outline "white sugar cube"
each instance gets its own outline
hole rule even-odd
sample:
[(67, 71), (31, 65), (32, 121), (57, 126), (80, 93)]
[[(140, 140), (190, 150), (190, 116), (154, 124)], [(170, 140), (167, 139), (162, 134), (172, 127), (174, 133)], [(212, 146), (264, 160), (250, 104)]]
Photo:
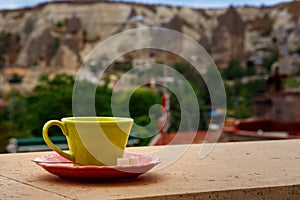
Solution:
[(129, 165), (129, 159), (127, 158), (117, 158), (117, 166), (120, 166)]
[(132, 165), (138, 165), (139, 163), (139, 157), (131, 156), (129, 158), (129, 164)]

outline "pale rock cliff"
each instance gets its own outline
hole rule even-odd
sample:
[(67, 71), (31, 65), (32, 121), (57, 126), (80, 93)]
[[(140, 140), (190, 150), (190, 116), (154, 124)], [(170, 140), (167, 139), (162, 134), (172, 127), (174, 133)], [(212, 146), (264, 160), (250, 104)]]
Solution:
[(145, 26), (146, 24), (129, 21), (135, 16), (143, 16), (148, 26), (158, 26), (167, 27), (181, 32), (191, 37), (205, 48), (220, 68), (225, 68), (230, 60), (238, 60), (243, 66), (250, 59), (264, 56), (274, 52), (274, 45), (271, 39), (281, 33), (285, 33), (289, 52), (294, 52), (300, 48), (300, 1), (289, 2), (270, 7), (232, 7), (225, 9), (197, 9), (157, 5), (145, 5), (129, 3), (107, 2), (74, 2), (44, 3), (33, 8), (14, 10), (6, 10), (0, 11), (0, 76), (0, 80), (7, 80), (5, 72), (6, 68), (21, 67), (27, 69), (33, 68), (37, 70), (30, 78), (35, 80), (40, 74), (48, 73), (66, 72), (70, 74), (74, 74), (84, 59), (97, 44), (113, 35), (130, 28)]

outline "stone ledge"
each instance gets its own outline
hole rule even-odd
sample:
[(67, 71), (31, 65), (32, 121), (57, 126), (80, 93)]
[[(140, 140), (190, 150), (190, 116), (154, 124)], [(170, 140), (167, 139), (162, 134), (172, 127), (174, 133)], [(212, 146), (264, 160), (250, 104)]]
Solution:
[[(210, 144), (198, 145), (190, 145), (186, 152), (177, 160), (164, 168), (147, 173), (134, 180), (115, 182), (94, 182), (90, 183), (83, 181), (69, 181), (61, 179), (45, 171), (30, 161), (36, 157), (50, 153), (48, 152), (9, 154), (4, 154), (0, 155), (0, 178), (3, 177), (1, 184), (5, 184), (9, 181), (8, 187), (0, 187), (0, 198), (10, 196), (15, 196), (26, 195), (26, 197), (34, 197), (36, 191), (49, 193), (49, 198), (57, 195), (66, 199), (175, 199), (274, 199), (300, 199), (300, 140), (280, 140), (278, 141), (246, 142), (234, 143), (218, 143), (210, 153), (201, 160), (199, 156), (200, 148)], [(132, 152), (147, 153), (152, 152), (157, 155), (166, 146), (156, 146), (154, 147), (142, 147), (128, 148), (127, 150)], [(167, 155), (161, 155), (162, 162), (169, 162), (171, 157)], [(184, 147), (186, 145), (175, 145), (170, 148), (174, 150)]]
[(298, 200), (300, 197), (300, 185), (293, 185), (289, 186), (268, 187), (264, 188), (253, 188), (234, 190), (214, 191), (199, 193), (190, 193), (178, 194), (162, 196), (157, 196), (137, 198), (129, 198), (136, 200), (145, 200), (143, 199), (152, 200), (161, 200), (161, 199), (165, 200), (184, 199), (184, 200), (207, 199), (211, 200), (216, 199), (223, 199), (221, 200), (231, 199), (236, 200), (234, 199), (252, 200), (271, 199), (269, 200), (277, 199), (281, 199)]

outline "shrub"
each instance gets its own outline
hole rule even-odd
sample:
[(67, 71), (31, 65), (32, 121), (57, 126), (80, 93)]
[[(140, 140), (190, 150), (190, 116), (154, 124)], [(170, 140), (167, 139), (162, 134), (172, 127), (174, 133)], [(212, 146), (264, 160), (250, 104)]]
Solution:
[(244, 69), (243, 68), (240, 64), (239, 62), (235, 61), (231, 61), (226, 69), (224, 69), (223, 74), (222, 72), (223, 78), (230, 80), (239, 79), (245, 75), (246, 74)]

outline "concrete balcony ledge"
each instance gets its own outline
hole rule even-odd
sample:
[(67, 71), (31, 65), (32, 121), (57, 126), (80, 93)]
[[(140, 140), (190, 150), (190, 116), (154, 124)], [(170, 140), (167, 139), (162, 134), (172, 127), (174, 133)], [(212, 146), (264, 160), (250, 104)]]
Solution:
[[(225, 143), (218, 143), (210, 153), (202, 159), (199, 158), (199, 154), (201, 145), (194, 144), (190, 146), (184, 154), (177, 160), (168, 166), (158, 170), (154, 170), (132, 180), (112, 182), (100, 182), (70, 181), (59, 178), (47, 172), (35, 164), (31, 160), (38, 156), (49, 154), (48, 152), (10, 154), (0, 154), (0, 199), (98, 199), (252, 199), (300, 199), (300, 140), (279, 140), (277, 141), (255, 142)], [(154, 147), (131, 147), (126, 150), (133, 152), (145, 153), (162, 150), (163, 146), (156, 146)], [(163, 156), (161, 165), (170, 161), (170, 156)], [(174, 145), (172, 148), (180, 148), (181, 146)]]

